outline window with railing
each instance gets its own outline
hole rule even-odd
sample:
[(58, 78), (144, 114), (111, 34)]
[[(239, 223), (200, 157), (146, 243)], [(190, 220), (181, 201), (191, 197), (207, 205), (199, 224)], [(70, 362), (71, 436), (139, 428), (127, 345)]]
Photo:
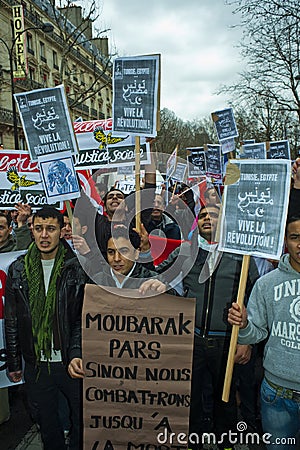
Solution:
[(106, 88), (106, 96), (108, 103), (110, 100), (110, 89), (108, 88)]
[(43, 72), (42, 75), (42, 83), (44, 87), (47, 87), (48, 85), (48, 74), (45, 72)]
[(35, 68), (30, 66), (29, 65), (28, 75), (29, 73), (29, 78), (31, 81), (35, 79)]
[(33, 39), (32, 34), (31, 34), (27, 32), (27, 39), (26, 37), (27, 45), (27, 52), (30, 54), (34, 55), (33, 43)]
[(92, 116), (96, 116), (97, 114), (97, 112), (95, 108), (95, 103), (93, 99), (91, 99), (90, 102), (91, 107), (90, 108), (90, 112)]
[(98, 117), (98, 112), (95, 108), (91, 107), (91, 115), (96, 118)]
[(26, 140), (24, 136), (19, 136), (19, 146), (20, 150), (25, 150), (27, 149)]
[(59, 70), (58, 60), (58, 56), (56, 51), (53, 50), (53, 68), (57, 70)]
[(72, 71), (73, 81), (77, 82), (78, 80), (77, 72), (77, 68), (75, 64), (73, 64), (72, 67)]
[(41, 40), (40, 42), (40, 55), (41, 61), (46, 63), (47, 62), (45, 50), (45, 45)]
[(80, 74), (80, 82), (81, 86), (85, 86), (84, 73), (81, 69)]

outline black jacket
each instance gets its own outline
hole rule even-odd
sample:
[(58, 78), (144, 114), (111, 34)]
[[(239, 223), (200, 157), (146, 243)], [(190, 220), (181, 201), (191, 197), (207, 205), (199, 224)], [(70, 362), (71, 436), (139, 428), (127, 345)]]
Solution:
[[(230, 335), (231, 327), (227, 321), (228, 310), (232, 302), (236, 301), (237, 297), (243, 259), (242, 255), (224, 252), (220, 257), (212, 274), (207, 276), (205, 282), (199, 282), (199, 277), (203, 270), (208, 270), (207, 262), (208, 252), (195, 246), (195, 242), (191, 245), (186, 242), (171, 253), (166, 261), (160, 264), (156, 269), (159, 273), (163, 273), (167, 279), (164, 272), (177, 262), (177, 271), (181, 268), (184, 273), (182, 280), (185, 296), (192, 298), (196, 298), (196, 305), (195, 326), (201, 336), (206, 337), (210, 335)], [(254, 259), (251, 257), (248, 275), (245, 295), (247, 300), (254, 284), (259, 275)], [(194, 259), (192, 255), (196, 255)]]
[[(180, 240), (181, 238), (181, 234), (180, 229), (177, 223), (166, 214), (163, 213), (162, 216), (160, 223), (150, 218), (147, 222), (144, 223), (146, 230), (149, 234), (155, 230), (159, 230), (163, 232), (164, 237), (171, 239)], [(159, 231), (157, 234), (160, 235)], [(156, 234), (155, 231), (154, 234)]]
[[(203, 337), (220, 332), (230, 336), (231, 328), (227, 319), (228, 313), (231, 303), (237, 299), (238, 290), (242, 265), (242, 255), (224, 252), (212, 275), (203, 283), (199, 283), (199, 276), (204, 266), (208, 253), (200, 248), (195, 262), (188, 274), (183, 278), (183, 284), (187, 297), (196, 297), (196, 308), (195, 325), (198, 329)], [(245, 294), (247, 299), (255, 282), (258, 277), (258, 273), (256, 265), (251, 257)]]
[(289, 199), (288, 214), (288, 218), (294, 216), (296, 216), (300, 214), (300, 189), (291, 188), (290, 193)]
[(177, 223), (180, 228), (181, 234), (183, 239), (187, 239), (193, 225), (195, 217), (195, 203), (192, 189), (189, 189), (183, 193), (187, 201), (182, 201), (178, 204), (179, 208), (178, 210), (175, 204), (174, 206), (170, 201), (167, 207), (165, 212)]
[[(26, 363), (35, 364), (36, 360), (33, 341), (31, 316), (29, 304), (29, 290), (24, 268), (24, 254), (10, 265), (6, 282), (5, 297), (5, 331), (8, 365), (9, 372), (22, 370), (22, 355)], [(66, 366), (73, 357), (81, 357), (81, 336), (80, 327), (74, 326), (76, 321), (80, 320), (84, 293), (84, 287), (86, 280), (86, 276), (77, 259), (71, 250), (67, 250), (66, 259), (59, 277), (57, 281), (57, 297), (56, 310), (59, 332), (60, 346), (63, 362)]]

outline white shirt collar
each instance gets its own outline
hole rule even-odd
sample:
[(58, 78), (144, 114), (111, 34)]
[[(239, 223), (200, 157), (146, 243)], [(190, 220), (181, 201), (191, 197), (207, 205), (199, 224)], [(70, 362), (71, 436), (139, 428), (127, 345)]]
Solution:
[(110, 270), (112, 277), (116, 284), (117, 289), (118, 288), (122, 288), (127, 279), (129, 278), (134, 270), (135, 266), (136, 266), (136, 262), (135, 262), (132, 268), (128, 274), (124, 276), (123, 280), (120, 282), (113, 270), (111, 267)]

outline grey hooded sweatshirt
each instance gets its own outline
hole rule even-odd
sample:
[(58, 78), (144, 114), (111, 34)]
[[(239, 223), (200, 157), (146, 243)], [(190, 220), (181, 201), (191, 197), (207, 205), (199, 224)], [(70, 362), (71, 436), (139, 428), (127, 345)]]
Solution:
[(251, 293), (247, 308), (248, 314), (248, 323), (245, 329), (240, 329), (238, 343), (243, 344), (253, 344), (268, 338), (265, 346), (263, 363), (266, 378), (270, 381), (283, 387), (300, 391), (300, 273), (293, 269), (289, 261), (289, 253), (281, 257), (278, 268), (263, 276), (256, 281)]

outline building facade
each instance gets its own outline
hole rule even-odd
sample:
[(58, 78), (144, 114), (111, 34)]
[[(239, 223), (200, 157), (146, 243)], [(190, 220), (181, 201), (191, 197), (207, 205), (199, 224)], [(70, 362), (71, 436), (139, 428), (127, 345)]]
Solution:
[[(93, 37), (92, 30), (92, 18), (88, 16), (83, 17), (81, 7), (72, 5), (59, 9), (53, 9), (54, 0), (26, 0), (19, 3), (15, 0), (0, 0), (0, 143), (6, 150), (15, 148), (15, 136), (17, 132), (19, 149), (26, 148), (23, 129), (17, 113), (14, 121), (15, 107), (12, 103), (12, 93), (22, 92), (64, 84), (72, 121), (81, 118), (85, 120), (93, 120), (111, 117), (112, 111), (112, 63), (109, 56), (108, 45), (108, 39)], [(24, 71), (16, 79), (12, 74), (17, 67), (16, 52), (18, 45), (13, 13), (13, 6), (18, 4), (22, 6), (24, 18), (24, 27), (21, 33), (25, 36), (24, 48), (25, 56)], [(50, 23), (54, 31), (46, 32)]]

